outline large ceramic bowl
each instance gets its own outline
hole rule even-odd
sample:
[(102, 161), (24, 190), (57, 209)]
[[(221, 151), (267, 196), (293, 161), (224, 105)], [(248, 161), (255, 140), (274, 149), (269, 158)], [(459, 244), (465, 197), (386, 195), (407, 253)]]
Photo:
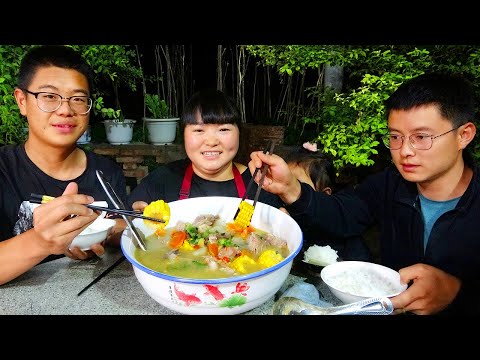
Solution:
[(359, 261), (339, 261), (326, 266), (322, 269), (320, 274), (323, 281), (329, 288), (332, 293), (340, 300), (345, 303), (351, 303), (374, 297), (392, 297), (398, 295), (407, 288), (407, 284), (400, 283), (400, 274), (396, 271), (390, 268), (375, 263)]
[[(291, 269), (293, 259), (299, 252), (302, 246), (303, 238), (302, 232), (299, 226), (290, 216), (275, 208), (265, 204), (257, 202), (251, 223), (255, 227), (269, 232), (286, 240), (290, 253), (284, 260), (273, 266), (251, 274), (227, 278), (215, 279), (194, 279), (171, 276), (149, 269), (137, 261), (134, 255), (135, 246), (131, 238), (130, 231), (124, 231), (121, 241), (121, 248), (125, 256), (132, 265), (136, 277), (143, 288), (155, 301), (172, 310), (184, 314), (203, 314), (207, 315), (222, 314), (238, 314), (252, 309), (266, 302), (278, 291), (286, 279)], [(226, 197), (200, 197), (175, 201), (169, 203), (171, 215), (169, 226), (174, 226), (178, 221), (191, 222), (199, 215), (210, 214), (218, 215), (226, 222), (232, 222), (241, 199)], [(154, 229), (150, 228), (144, 224), (142, 219), (134, 219), (133, 224), (147, 236), (153, 233)]]

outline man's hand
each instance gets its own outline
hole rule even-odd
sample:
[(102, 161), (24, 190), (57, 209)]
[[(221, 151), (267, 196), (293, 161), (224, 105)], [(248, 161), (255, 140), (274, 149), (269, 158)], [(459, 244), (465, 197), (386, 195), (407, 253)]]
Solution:
[(67, 250), (64, 254), (69, 257), (76, 260), (83, 260), (88, 259), (95, 256), (102, 256), (105, 252), (106, 246), (116, 247), (120, 246), (121, 235), (126, 227), (126, 223), (125, 220), (118, 218), (115, 219), (116, 224), (109, 230), (107, 235), (106, 240), (100, 243), (92, 245), (89, 250), (82, 250), (78, 247), (74, 247)]
[(439, 269), (429, 265), (423, 264), (416, 264), (399, 270), (401, 283), (408, 283), (413, 280), (413, 284), (403, 292), (391, 299), (395, 309), (399, 309), (421, 315), (433, 314), (441, 311), (447, 307), (454, 299), (460, 290), (461, 284), (459, 279)]
[(72, 182), (68, 184), (62, 196), (57, 197), (50, 201), (35, 208), (33, 212), (33, 223), (34, 227), (32, 230), (36, 233), (40, 240), (39, 245), (44, 248), (48, 254), (61, 254), (67, 252), (70, 245), (74, 238), (97, 218), (98, 214), (84, 205), (92, 202), (95, 200), (90, 196), (78, 194), (78, 185)]
[[(263, 164), (267, 164), (268, 168), (262, 188), (271, 193), (276, 194), (288, 205), (294, 202), (300, 197), (301, 191), (301, 185), (290, 169), (286, 162), (279, 156), (275, 154), (265, 154), (261, 151), (255, 151), (250, 154), (251, 159), (248, 165), (250, 172), (253, 174), (256, 168), (260, 168)], [(255, 180), (258, 184), (261, 176), (259, 171)]]

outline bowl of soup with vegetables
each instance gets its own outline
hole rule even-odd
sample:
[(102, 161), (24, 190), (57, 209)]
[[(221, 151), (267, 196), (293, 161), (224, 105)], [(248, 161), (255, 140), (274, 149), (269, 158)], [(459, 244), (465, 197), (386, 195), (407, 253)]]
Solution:
[(155, 301), (168, 308), (182, 314), (238, 314), (252, 309), (264, 303), (274, 296), (286, 279), (290, 271), (294, 257), (298, 254), (302, 246), (303, 238), (299, 225), (287, 214), (271, 206), (257, 202), (250, 226), (242, 228), (237, 226), (233, 221), (241, 199), (228, 197), (201, 197), (169, 202), (170, 218), (168, 224), (163, 228), (156, 227), (141, 219), (135, 219), (133, 223), (141, 235), (145, 238), (146, 250), (137, 249), (128, 229), (122, 234), (121, 246), (123, 253), (132, 265), (136, 277), (144, 289)]

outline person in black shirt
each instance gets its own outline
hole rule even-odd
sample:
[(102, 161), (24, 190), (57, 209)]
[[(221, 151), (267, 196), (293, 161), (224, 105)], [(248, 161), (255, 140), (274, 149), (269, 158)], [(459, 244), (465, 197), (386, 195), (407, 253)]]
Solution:
[(358, 235), (371, 226), (378, 226), (381, 264), (399, 271), (401, 283), (410, 284), (405, 291), (391, 299), (395, 309), (420, 314), (453, 314), (480, 315), (480, 273), (478, 223), (480, 208), (480, 174), (478, 166), (467, 149), (476, 135), (475, 117), (477, 108), (474, 87), (466, 78), (452, 74), (430, 73), (418, 76), (403, 83), (385, 102), (388, 132), (382, 139), (385, 146), (389, 148), (393, 164), (382, 171), (368, 177), (348, 192), (340, 191), (328, 196), (298, 181), (282, 158), (256, 151), (252, 153), (249, 168), (251, 172), (264, 163), (270, 166), (263, 186), (265, 190), (279, 195), (286, 204), (285, 208), (294, 219), (303, 218), (332, 235), (343, 237)]
[[(114, 161), (77, 147), (76, 142), (87, 128), (92, 105), (91, 92), (91, 70), (79, 53), (66, 46), (47, 45), (33, 47), (23, 58), (20, 67), (17, 86), (14, 93), (21, 114), (27, 118), (29, 127), (28, 138), (24, 144), (0, 146), (0, 216), (2, 223), (0, 230), (0, 284), (8, 282), (29, 270), (38, 263), (63, 255), (76, 259), (84, 259), (105, 253), (102, 244), (92, 246), (91, 250), (83, 251), (77, 247), (68, 248), (75, 237), (97, 218), (98, 214), (83, 205), (98, 201), (106, 200), (112, 207), (96, 177), (96, 170), (101, 170), (121, 197), (126, 201), (126, 185), (122, 170)], [(29, 201), (31, 193), (53, 196), (53, 201), (34, 207)], [(124, 219), (116, 219), (116, 224), (106, 241), (117, 241), (125, 227)]]

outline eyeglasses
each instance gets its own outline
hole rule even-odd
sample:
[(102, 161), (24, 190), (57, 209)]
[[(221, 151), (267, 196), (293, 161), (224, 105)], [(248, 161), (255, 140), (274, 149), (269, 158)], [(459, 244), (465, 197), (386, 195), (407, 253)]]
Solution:
[(60, 95), (55, 93), (45, 92), (32, 92), (26, 89), (21, 89), (30, 94), (35, 96), (37, 103), (38, 108), (43, 111), (48, 113), (53, 112), (60, 108), (62, 104), (63, 100), (67, 100), (70, 107), (76, 114), (83, 115), (88, 113), (91, 109), (93, 101), (90, 97), (86, 96), (80, 96), (64, 97)]
[[(426, 150), (430, 149), (433, 145), (433, 139), (440, 137), (458, 129), (461, 125), (441, 134), (436, 136), (432, 135), (428, 135), (420, 133), (411, 134), (408, 137), (410, 143), (413, 148), (419, 150)], [(383, 142), (386, 147), (392, 150), (396, 150), (400, 149), (403, 145), (404, 140), (407, 136), (405, 136), (394, 134), (388, 134), (382, 137)]]

